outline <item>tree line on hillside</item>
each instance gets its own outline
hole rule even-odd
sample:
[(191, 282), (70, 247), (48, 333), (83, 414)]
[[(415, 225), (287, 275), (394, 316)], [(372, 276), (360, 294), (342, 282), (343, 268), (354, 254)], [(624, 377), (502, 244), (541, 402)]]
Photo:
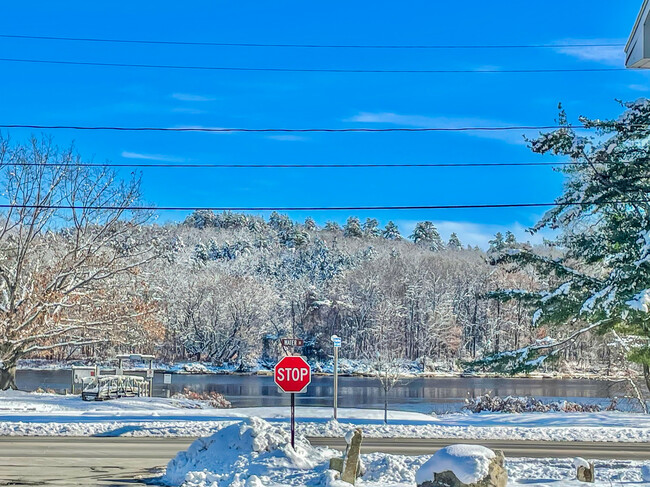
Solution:
[[(391, 221), (381, 229), (376, 219), (349, 218), (343, 227), (332, 221), (320, 228), (311, 217), (300, 223), (276, 212), (267, 219), (242, 213), (197, 211), (180, 223), (157, 225), (150, 211), (133, 209), (141, 203), (139, 176), (123, 182), (107, 167), (86, 166), (74, 149), (58, 149), (49, 138), (35, 138), (24, 144), (0, 138), (0, 165), (3, 198), (11, 205), (0, 215), (0, 389), (14, 387), (17, 360), (27, 357), (58, 359), (107, 358), (121, 352), (153, 353), (167, 361), (198, 360), (246, 368), (273, 364), (283, 353), (279, 340), (285, 336), (305, 339), (304, 355), (313, 360), (328, 360), (332, 352), (330, 336), (336, 334), (343, 338), (342, 356), (373, 361), (378, 355), (449, 367), (522, 347), (540, 338), (563, 333), (552, 322), (532, 328), (533, 310), (522, 300), (502, 301), (496, 294), (507, 291), (538, 292), (557, 283), (557, 278), (538, 274), (532, 266), (493, 263), (495, 256), (520, 250), (555, 260), (563, 251), (551, 245), (532, 247), (518, 242), (511, 232), (496, 235), (487, 251), (463, 245), (455, 233), (444, 243), (432, 221), (419, 222), (407, 239)], [(612, 363), (615, 357), (605, 338), (585, 336), (562, 349), (562, 356), (586, 368)]]

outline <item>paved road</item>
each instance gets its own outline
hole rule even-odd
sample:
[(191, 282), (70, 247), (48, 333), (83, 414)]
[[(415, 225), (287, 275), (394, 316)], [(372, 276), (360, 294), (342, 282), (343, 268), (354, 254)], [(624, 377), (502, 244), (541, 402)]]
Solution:
[[(579, 456), (594, 459), (645, 460), (650, 459), (650, 443), (617, 443), (565, 442), (519, 441), (509, 440), (485, 440), (475, 441), (463, 439), (419, 439), (415, 438), (401, 439), (367, 438), (363, 440), (362, 453), (378, 452), (407, 455), (415, 455), (430, 454), (443, 447), (453, 443), (470, 443), (479, 444), (495, 450), (503, 450), (506, 457), (575, 457)], [(338, 449), (345, 449), (345, 441), (340, 438), (310, 438), (312, 445), (327, 446)]]
[[(41, 438), (37, 437), (0, 437), (0, 485), (25, 486), (47, 485), (66, 486), (124, 486), (145, 485), (144, 480), (155, 476), (175, 453), (186, 448), (192, 442), (193, 438), (132, 438), (124, 437), (112, 438), (92, 437), (88, 438), (68, 437)], [(629, 443), (553, 443), (525, 441), (498, 441), (480, 440), (481, 444), (494, 449), (504, 449), (506, 456), (522, 456), (539, 457), (544, 456), (567, 457), (582, 456), (590, 458), (635, 459), (650, 459), (650, 445)], [(440, 447), (456, 442), (468, 442), (467, 440), (405, 439), (365, 439), (363, 452), (379, 451), (400, 454), (430, 454)], [(344, 446), (342, 439), (311, 438), (313, 444), (340, 448)]]

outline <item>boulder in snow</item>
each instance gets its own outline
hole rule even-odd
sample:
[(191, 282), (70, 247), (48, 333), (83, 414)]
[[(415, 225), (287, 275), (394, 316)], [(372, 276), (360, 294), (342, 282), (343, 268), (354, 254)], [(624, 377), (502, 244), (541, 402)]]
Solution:
[(574, 460), (574, 466), (576, 469), (576, 477), (578, 481), (592, 483), (595, 481), (595, 472), (593, 463), (591, 463), (584, 459), (577, 456)]
[(334, 470), (340, 473), (340, 477), (342, 481), (352, 485), (356, 484), (356, 479), (364, 474), (364, 468), (360, 458), (360, 449), (362, 441), (362, 430), (359, 428), (348, 432), (345, 436), (347, 447), (343, 458), (334, 458), (330, 459), (330, 470)]
[(507, 473), (504, 467), (504, 454), (500, 451), (495, 452), (482, 446), (457, 444), (445, 447), (437, 451), (416, 473), (416, 481), (419, 487), (505, 487), (507, 482)]

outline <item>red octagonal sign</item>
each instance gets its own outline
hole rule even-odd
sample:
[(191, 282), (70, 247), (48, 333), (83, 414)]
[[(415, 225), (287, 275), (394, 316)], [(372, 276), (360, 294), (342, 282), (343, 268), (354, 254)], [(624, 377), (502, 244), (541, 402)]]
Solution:
[(294, 393), (301, 392), (311, 381), (311, 368), (304, 358), (297, 356), (286, 356), (274, 367), (274, 380), (280, 389), (286, 393)]

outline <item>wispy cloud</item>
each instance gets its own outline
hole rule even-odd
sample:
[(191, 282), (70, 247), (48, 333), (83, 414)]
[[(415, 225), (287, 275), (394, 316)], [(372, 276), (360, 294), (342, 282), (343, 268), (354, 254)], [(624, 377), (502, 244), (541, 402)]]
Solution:
[(174, 93), (170, 96), (177, 100), (191, 102), (207, 102), (216, 100), (215, 97), (203, 95), (186, 93)]
[[(510, 225), (486, 224), (458, 221), (433, 221), (439, 232), (442, 238), (446, 241), (452, 233), (456, 233), (459, 237), (463, 245), (468, 245), (477, 246), (486, 250), (489, 246), (489, 241), (493, 239), (495, 234), (500, 231), (503, 235), (507, 231), (513, 232), (519, 242), (529, 242), (533, 244), (541, 244), (545, 239), (551, 239), (554, 235), (548, 231), (542, 231), (532, 235), (526, 231), (528, 227), (517, 222)], [(407, 220), (395, 221), (403, 235), (410, 235), (415, 227), (417, 221)]]
[[(397, 125), (409, 127), (441, 127), (445, 128), (464, 127), (491, 127), (521, 125), (516, 123), (510, 123), (498, 120), (472, 117), (454, 117), (411, 115), (401, 114), (390, 112), (361, 112), (356, 115), (343, 121), (349, 122), (370, 123)], [(466, 135), (476, 137), (499, 140), (509, 144), (520, 145), (526, 144), (521, 132), (517, 131), (469, 131), (463, 133)]]
[(307, 137), (296, 135), (287, 134), (285, 135), (271, 135), (266, 137), (269, 139), (283, 141), (304, 141), (308, 139)]
[(632, 85), (628, 85), (628, 88), (632, 90), (637, 91), (650, 92), (650, 87), (649, 85), (635, 84), (630, 84)]
[(123, 151), (121, 154), (122, 158), (131, 159), (145, 160), (167, 162), (185, 162), (187, 159), (160, 154), (156, 154), (140, 153), (127, 151)]
[(563, 47), (562, 44), (622, 44), (626, 41), (619, 39), (568, 39), (557, 42), (558, 46), (554, 51), (584, 61), (591, 61), (612, 66), (623, 66), (625, 61), (625, 54), (623, 48), (618, 46)]
[(197, 109), (196, 108), (178, 107), (174, 107), (176, 108), (172, 108), (172, 112), (177, 113), (198, 114), (202, 114), (209, 113), (205, 110)]

